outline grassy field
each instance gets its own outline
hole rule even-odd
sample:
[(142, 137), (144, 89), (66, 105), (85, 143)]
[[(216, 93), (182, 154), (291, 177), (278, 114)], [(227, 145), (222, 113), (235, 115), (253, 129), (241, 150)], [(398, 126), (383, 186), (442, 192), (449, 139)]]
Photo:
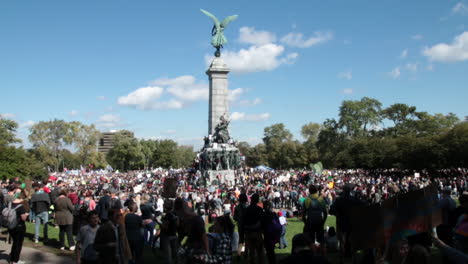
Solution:
[[(55, 253), (55, 254), (72, 256), (74, 254), (72, 252), (67, 250), (63, 251), (59, 251), (59, 245), (58, 241), (59, 233), (59, 229), (49, 225), (48, 232), (49, 236), (49, 240), (44, 244), (42, 240), (37, 244), (34, 243), (34, 223), (29, 223), (28, 221), (27, 225), (26, 236), (24, 244), (25, 246), (37, 248)], [(283, 249), (276, 249), (276, 254), (278, 254), (280, 258), (289, 255), (291, 251), (292, 239), (295, 234), (302, 233), (303, 226), (303, 222), (299, 219), (295, 218), (289, 218), (288, 223), (286, 237), (288, 243), (288, 247)], [(148, 252), (145, 252), (145, 258), (148, 263), (152, 263), (157, 257), (150, 249)], [(326, 226), (335, 226), (335, 216), (329, 216), (326, 223)], [(43, 228), (41, 224), (40, 233), (40, 238), (42, 238)]]
[[(63, 251), (59, 250), (59, 246), (58, 239), (59, 229), (49, 225), (49, 240), (45, 244), (41, 241), (37, 244), (33, 243), (34, 229), (34, 223), (27, 223), (27, 232), (24, 244), (25, 246), (32, 247), (59, 255), (65, 255), (74, 257), (74, 253), (68, 250)], [(289, 218), (288, 223), (286, 237), (288, 243), (288, 247), (283, 249), (276, 249), (277, 259), (279, 260), (291, 254), (292, 239), (294, 235), (302, 233), (303, 223), (300, 219), (294, 218)], [(161, 258), (160, 252), (146, 248), (144, 254), (145, 263), (158, 263)], [(433, 263), (440, 263), (440, 256), (438, 250), (433, 250), (431, 252)], [(329, 216), (325, 225), (330, 227), (335, 225), (335, 216)], [(331, 263), (338, 263), (338, 255), (336, 254), (328, 254), (328, 258)], [(235, 259), (234, 262), (240, 264), (247, 263), (242, 259)], [(41, 225), (40, 236), (42, 239), (42, 227)]]

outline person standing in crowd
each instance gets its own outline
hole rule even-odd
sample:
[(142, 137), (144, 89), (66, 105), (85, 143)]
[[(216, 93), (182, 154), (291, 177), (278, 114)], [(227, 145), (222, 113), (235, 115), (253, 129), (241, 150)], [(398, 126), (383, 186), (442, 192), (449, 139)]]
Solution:
[(450, 217), (456, 209), (456, 203), (451, 196), (451, 191), (448, 187), (441, 192), (443, 193), (439, 202), (439, 206), (442, 211), (442, 223), (436, 229), (438, 238), (448, 245), (453, 247), (453, 235), (452, 228), (454, 228), (450, 226)]
[(16, 196), (8, 206), (11, 206), (11, 208), (15, 208), (17, 220), (17, 223), (15, 227), (8, 230), (9, 234), (13, 241), (9, 258), (10, 263), (14, 264), (19, 262), (26, 230), (26, 226), (25, 222), (28, 217), (29, 208), (24, 191), (21, 191), (14, 196)]
[(160, 238), (160, 246), (164, 256), (164, 263), (168, 264), (177, 263), (177, 257), (178, 247), (179, 241), (177, 235), (177, 227), (179, 223), (178, 218), (176, 214), (172, 209), (172, 203), (169, 199), (164, 205), (165, 209), (165, 214), (163, 218), (162, 218)]
[(141, 219), (143, 220), (144, 224), (144, 238), (145, 244), (149, 245), (153, 242), (154, 232), (156, 224), (153, 220), (153, 218), (156, 212), (155, 211), (152, 203), (149, 201), (150, 199), (149, 195), (146, 194), (142, 195), (142, 196), (140, 208), (141, 214)]
[(280, 240), (279, 248), (282, 249), (287, 247), (287, 242), (285, 237), (286, 233), (286, 227), (288, 223), (287, 222), (286, 218), (281, 211), (279, 212), (278, 213), (279, 223), (281, 224), (282, 228)]
[(60, 192), (62, 188), (64, 188), (65, 183), (63, 181), (59, 180), (58, 180), (54, 189), (49, 193), (51, 202), (54, 203), (56, 199), (60, 196)]
[(343, 262), (343, 258), (351, 256), (351, 234), (352, 230), (351, 221), (351, 210), (355, 207), (364, 204), (355, 197), (350, 194), (354, 186), (350, 184), (346, 184), (343, 188), (343, 192), (335, 201), (331, 206), (329, 213), (336, 216), (337, 238), (339, 242), (340, 250), (340, 257)]
[(252, 195), (250, 204), (246, 210), (245, 215), (245, 220), (243, 224), (244, 229), (245, 233), (245, 237), (246, 247), (249, 254), (249, 264), (264, 263), (263, 239), (262, 231), (264, 226), (262, 221), (264, 220), (264, 213), (262, 208), (257, 205), (259, 202), (259, 195), (256, 193)]
[(214, 250), (208, 254), (204, 254), (195, 256), (195, 258), (200, 260), (204, 263), (215, 263), (232, 264), (232, 243), (231, 243), (234, 230), (234, 225), (228, 215), (224, 215), (216, 218), (213, 227), (213, 232), (217, 234), (216, 242), (214, 246)]
[(4, 207), (7, 207), (9, 203), (13, 202), (13, 201), (15, 198), (15, 194), (20, 190), (17, 185), (13, 184), (10, 184), (7, 188), (7, 193), (4, 197), (3, 203), (4, 201)]
[(276, 264), (275, 250), (274, 252), (275, 246), (280, 240), (281, 232), (282, 232), (280, 223), (278, 218), (276, 214), (272, 210), (273, 206), (270, 201), (263, 201), (264, 215), (264, 228), (263, 232), (264, 238), (264, 245), (268, 262), (270, 264)]
[(43, 186), (39, 186), (34, 194), (32, 195), (31, 200), (32, 210), (35, 215), (35, 228), (34, 239), (35, 243), (39, 243), (39, 235), (40, 225), (43, 224), (43, 238), (45, 242), (48, 238), (48, 220), (49, 218), (48, 211), (51, 204), (50, 198), (48, 194), (43, 191)]
[(304, 228), (303, 233), (308, 237), (311, 242), (317, 241), (320, 245), (321, 250), (324, 255), (326, 254), (326, 248), (324, 244), (324, 225), (328, 215), (326, 206), (325, 202), (322, 197), (319, 197), (318, 193), (318, 189), (315, 185), (311, 184), (309, 187), (309, 196), (304, 200), (303, 213)]
[(239, 254), (243, 251), (245, 240), (244, 222), (245, 218), (245, 213), (248, 206), (248, 198), (246, 194), (242, 192), (239, 196), (239, 204), (235, 207), (234, 214), (234, 219), (237, 223), (238, 228), (239, 240), (238, 252)]
[(106, 223), (102, 224), (97, 231), (96, 236), (94, 242), (94, 247), (98, 254), (99, 259), (100, 263), (127, 264), (132, 257), (128, 242), (124, 225), (121, 224), (123, 213), (118, 209), (111, 208), (108, 213), (109, 219)]
[(98, 264), (98, 256), (96, 251), (94, 248), (94, 242), (97, 231), (99, 227), (98, 222), (99, 224), (99, 219), (97, 211), (90, 211), (87, 216), (88, 220), (88, 224), (80, 228), (80, 230), (76, 238), (77, 243), (76, 246), (76, 256), (77, 264)]
[(104, 196), (99, 199), (96, 209), (99, 215), (100, 220), (102, 224), (106, 223), (109, 219), (108, 218), (108, 214), (110, 207), (111, 203), (111, 199), (109, 190), (107, 189), (105, 189), (103, 193), (104, 193)]
[(144, 245), (143, 228), (143, 222), (142, 217), (136, 214), (138, 207), (135, 202), (131, 202), (127, 205), (129, 212), (125, 216), (125, 227), (129, 245), (134, 261), (133, 263), (138, 264), (142, 263), (142, 258)]
[(64, 239), (65, 233), (67, 236), (70, 251), (71, 250), (75, 250), (75, 244), (72, 233), (73, 215), (72, 213), (74, 209), (70, 199), (68, 197), (68, 192), (66, 188), (61, 188), (59, 197), (55, 200), (54, 204), (55, 210), (55, 219), (56, 223), (59, 227), (60, 231), (59, 232), (59, 237), (60, 249), (63, 250), (65, 249), (65, 243)]
[[(197, 215), (190, 211), (188, 207), (186, 202), (181, 198), (177, 198), (174, 203), (174, 207), (179, 218), (179, 226), (182, 226), (184, 228), (184, 232), (187, 232), (187, 240), (182, 249), (183, 253), (182, 257), (184, 257), (186, 263), (192, 263), (192, 261), (196, 261), (195, 256), (209, 253), (208, 240), (206, 233), (205, 226), (205, 222), (202, 217)], [(181, 242), (183, 237), (179, 236)], [(183, 212), (181, 215), (181, 209)]]

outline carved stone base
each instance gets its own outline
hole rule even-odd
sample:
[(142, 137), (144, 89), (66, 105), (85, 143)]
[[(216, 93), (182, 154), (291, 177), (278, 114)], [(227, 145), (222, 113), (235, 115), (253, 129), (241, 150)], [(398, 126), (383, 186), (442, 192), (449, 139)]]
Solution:
[(233, 170), (217, 170), (219, 171), (213, 170), (209, 170), (204, 172), (204, 175), (207, 182), (206, 181), (207, 186), (214, 186), (222, 184), (226, 184), (228, 186), (234, 186), (235, 182), (235, 171)]

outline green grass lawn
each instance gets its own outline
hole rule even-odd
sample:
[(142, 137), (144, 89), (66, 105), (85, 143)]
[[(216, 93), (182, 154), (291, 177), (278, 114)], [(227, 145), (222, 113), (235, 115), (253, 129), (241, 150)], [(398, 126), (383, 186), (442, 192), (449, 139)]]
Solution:
[[(58, 241), (59, 229), (50, 225), (48, 230), (49, 240), (45, 245), (41, 240), (39, 244), (33, 243), (34, 229), (34, 224), (27, 222), (27, 232), (24, 245), (29, 247), (33, 247), (59, 255), (65, 255), (74, 257), (74, 253), (68, 250), (62, 251), (59, 250), (59, 245)], [(284, 249), (276, 249), (277, 259), (282, 259), (291, 253), (292, 239), (294, 235), (302, 233), (303, 227), (303, 222), (297, 218), (289, 218), (287, 227), (286, 238), (288, 243), (288, 247)], [(149, 249), (151, 248), (146, 248), (144, 254), (145, 263), (158, 263), (161, 258), (160, 252)], [(432, 250), (431, 254), (434, 263), (439, 263), (440, 257), (438, 250)], [(328, 216), (325, 226), (335, 227), (335, 216)], [(335, 252), (334, 254), (328, 254), (328, 258), (331, 263), (338, 263), (338, 256)], [(234, 263), (242, 264), (246, 263), (244, 259), (240, 260), (235, 259)], [(42, 239), (42, 227), (41, 225), (40, 236)]]
[[(39, 244), (34, 244), (34, 223), (27, 222), (26, 226), (27, 228), (26, 232), (26, 236), (24, 245), (31, 247), (39, 248), (43, 250), (49, 251), (56, 254), (72, 256), (74, 254), (68, 250), (60, 251), (59, 248), (58, 238), (59, 236), (59, 229), (49, 224), (48, 232), (49, 236), (49, 240), (44, 244), (42, 240), (43, 228), (41, 224), (40, 233), (40, 240)], [(289, 218), (288, 223), (286, 237), (288, 243), (288, 247), (283, 249), (276, 249), (276, 253), (281, 255), (281, 257), (290, 254), (291, 250), (293, 236), (297, 234), (302, 233), (303, 227), (303, 223), (300, 219), (294, 218)], [(150, 263), (158, 257), (149, 250), (145, 254), (145, 259)], [(329, 216), (326, 222), (326, 226), (335, 226), (335, 216)], [(69, 242), (65, 241), (66, 245)]]

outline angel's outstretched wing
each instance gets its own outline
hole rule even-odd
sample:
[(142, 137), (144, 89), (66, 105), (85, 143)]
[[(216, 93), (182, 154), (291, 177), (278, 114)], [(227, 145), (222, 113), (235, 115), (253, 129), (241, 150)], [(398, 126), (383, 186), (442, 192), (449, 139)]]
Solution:
[(239, 15), (231, 15), (233, 16), (229, 16), (224, 19), (221, 23), (221, 27), (226, 28), (227, 25), (232, 21), (236, 20), (238, 16)]
[(205, 10), (201, 9), (199, 10), (202, 12), (213, 20), (216, 28), (219, 29), (220, 25), (219, 20), (212, 14)]

